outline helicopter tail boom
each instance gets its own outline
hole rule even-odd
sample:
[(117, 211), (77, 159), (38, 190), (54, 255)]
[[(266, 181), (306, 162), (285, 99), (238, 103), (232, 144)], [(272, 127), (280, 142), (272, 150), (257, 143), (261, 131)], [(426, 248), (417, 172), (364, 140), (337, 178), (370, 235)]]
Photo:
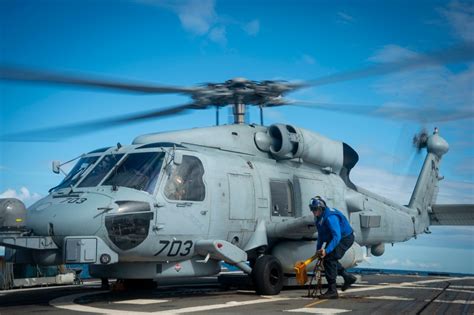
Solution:
[(431, 209), (436, 200), (438, 189), (438, 182), (444, 178), (439, 175), (439, 166), (443, 155), (448, 151), (449, 147), (448, 143), (438, 134), (438, 130), (435, 129), (434, 133), (426, 139), (424, 145), (427, 149), (428, 153), (426, 157), (410, 200), (408, 207), (417, 211), (420, 219), (418, 224), (419, 230), (424, 230), (430, 223), (429, 213), (433, 211)]

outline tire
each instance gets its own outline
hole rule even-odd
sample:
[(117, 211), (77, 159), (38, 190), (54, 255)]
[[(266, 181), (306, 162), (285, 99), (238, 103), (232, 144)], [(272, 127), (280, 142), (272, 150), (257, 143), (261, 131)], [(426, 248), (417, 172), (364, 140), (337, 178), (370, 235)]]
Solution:
[(281, 264), (278, 259), (273, 256), (269, 255), (265, 255), (258, 258), (256, 262), (252, 271), (252, 277), (254, 285), (256, 289), (257, 294), (262, 295), (275, 295), (279, 294), (283, 286), (283, 273)]

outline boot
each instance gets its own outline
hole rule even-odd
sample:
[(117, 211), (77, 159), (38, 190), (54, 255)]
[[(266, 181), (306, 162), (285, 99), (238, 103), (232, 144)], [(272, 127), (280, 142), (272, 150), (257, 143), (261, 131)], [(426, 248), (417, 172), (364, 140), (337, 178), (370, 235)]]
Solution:
[(337, 290), (336, 283), (331, 283), (333, 284), (328, 284), (328, 290), (323, 294), (319, 296), (319, 299), (338, 299), (338, 294)]
[(344, 284), (342, 285), (341, 290), (343, 291), (347, 290), (350, 286), (356, 282), (357, 278), (354, 276), (347, 273), (344, 275), (343, 276), (344, 280)]

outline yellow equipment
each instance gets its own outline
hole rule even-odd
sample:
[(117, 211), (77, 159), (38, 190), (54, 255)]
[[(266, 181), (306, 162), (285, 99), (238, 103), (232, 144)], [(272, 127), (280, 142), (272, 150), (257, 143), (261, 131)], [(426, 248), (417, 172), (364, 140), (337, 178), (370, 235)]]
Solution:
[(304, 285), (308, 281), (308, 277), (306, 269), (306, 267), (316, 259), (319, 257), (316, 254), (304, 261), (300, 261), (295, 264), (294, 269), (296, 273), (296, 280), (299, 285)]

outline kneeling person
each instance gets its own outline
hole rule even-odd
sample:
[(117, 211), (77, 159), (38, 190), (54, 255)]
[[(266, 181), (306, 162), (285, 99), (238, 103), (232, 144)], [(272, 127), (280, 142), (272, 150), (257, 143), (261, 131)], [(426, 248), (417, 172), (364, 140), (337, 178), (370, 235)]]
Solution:
[[(323, 263), (325, 269), (325, 273), (328, 285), (328, 291), (320, 296), (321, 299), (338, 299), (336, 283), (336, 278), (339, 273), (344, 279), (344, 283), (342, 287), (342, 291), (346, 290), (356, 281), (355, 277), (346, 272), (338, 260), (342, 258), (347, 250), (351, 247), (354, 242), (354, 238), (353, 231), (346, 217), (338, 210), (327, 207), (325, 201), (318, 196), (311, 199), (309, 206), (314, 216), (318, 234), (316, 253), (319, 257), (324, 258)], [(322, 248), (322, 244), (326, 242), (327, 244), (326, 248)]]

